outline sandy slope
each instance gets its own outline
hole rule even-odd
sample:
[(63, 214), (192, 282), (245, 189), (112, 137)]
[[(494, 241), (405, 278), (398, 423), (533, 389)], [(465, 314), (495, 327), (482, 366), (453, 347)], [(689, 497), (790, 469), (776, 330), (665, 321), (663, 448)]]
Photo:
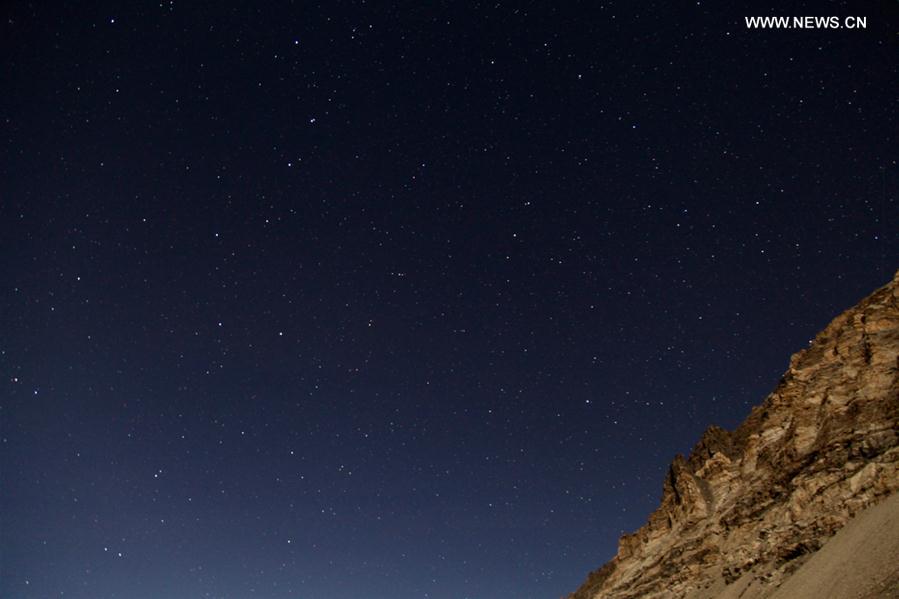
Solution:
[(831, 598), (848, 599), (899, 598), (899, 493), (894, 493), (890, 498), (867, 509), (851, 520), (817, 552), (772, 595), (770, 599), (814, 599)]
[(752, 571), (727, 586), (720, 577), (707, 587), (688, 594), (687, 599), (899, 599), (899, 493), (895, 493), (887, 499), (864, 510), (851, 520), (816, 552), (809, 557), (773, 594), (769, 585), (759, 582)]

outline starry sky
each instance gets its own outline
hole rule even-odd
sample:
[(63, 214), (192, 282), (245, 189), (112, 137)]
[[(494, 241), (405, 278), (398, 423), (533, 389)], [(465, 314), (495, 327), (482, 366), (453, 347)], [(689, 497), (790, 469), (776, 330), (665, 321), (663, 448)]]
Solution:
[[(0, 191), (0, 368), (0, 596), (6, 598), (519, 599), (560, 597), (615, 553), (618, 536), (641, 525), (660, 497), (664, 471), (675, 453), (688, 451), (708, 424), (735, 427), (774, 386), (789, 361), (831, 318), (889, 280), (899, 261), (896, 158), (897, 2), (836, 3), (632, 2), (535, 3), (261, 2), (33, 3), (15, 0), (3, 4)], [(865, 30), (749, 30), (745, 15), (867, 16)]]

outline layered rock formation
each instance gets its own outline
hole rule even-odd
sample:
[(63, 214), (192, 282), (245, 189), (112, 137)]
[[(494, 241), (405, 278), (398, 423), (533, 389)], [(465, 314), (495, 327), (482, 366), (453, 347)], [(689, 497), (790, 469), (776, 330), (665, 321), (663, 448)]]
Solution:
[(677, 456), (664, 482), (661, 504), (641, 529), (620, 539), (618, 554), (593, 574), (569, 599), (768, 597), (825, 542), (859, 512), (899, 489), (899, 272), (894, 280), (833, 320), (806, 349), (792, 356), (789, 367), (774, 391), (733, 433), (716, 427), (709, 428), (687, 458)]

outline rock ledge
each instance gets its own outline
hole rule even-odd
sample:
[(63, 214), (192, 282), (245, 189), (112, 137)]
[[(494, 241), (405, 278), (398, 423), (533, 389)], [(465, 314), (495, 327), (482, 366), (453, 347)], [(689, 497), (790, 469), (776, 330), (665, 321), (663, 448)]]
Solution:
[(854, 515), (899, 489), (899, 272), (894, 280), (833, 320), (807, 348), (792, 356), (788, 370), (775, 389), (733, 433), (717, 427), (709, 427), (688, 457), (676, 456), (664, 481), (661, 503), (641, 529), (620, 539), (617, 556), (592, 574), (569, 599), (705, 598), (741, 595), (744, 599), (769, 595)]

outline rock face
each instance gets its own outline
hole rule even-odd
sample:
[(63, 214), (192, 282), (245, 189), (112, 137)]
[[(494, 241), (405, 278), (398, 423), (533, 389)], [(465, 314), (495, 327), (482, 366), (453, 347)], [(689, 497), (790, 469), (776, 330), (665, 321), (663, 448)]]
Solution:
[(894, 280), (833, 320), (806, 349), (795, 354), (777, 387), (733, 433), (717, 427), (709, 428), (687, 458), (677, 455), (668, 472), (660, 505), (640, 530), (621, 538), (617, 555), (588, 579), (569, 599), (682, 598), (768, 597), (855, 514), (899, 489), (899, 272)]

